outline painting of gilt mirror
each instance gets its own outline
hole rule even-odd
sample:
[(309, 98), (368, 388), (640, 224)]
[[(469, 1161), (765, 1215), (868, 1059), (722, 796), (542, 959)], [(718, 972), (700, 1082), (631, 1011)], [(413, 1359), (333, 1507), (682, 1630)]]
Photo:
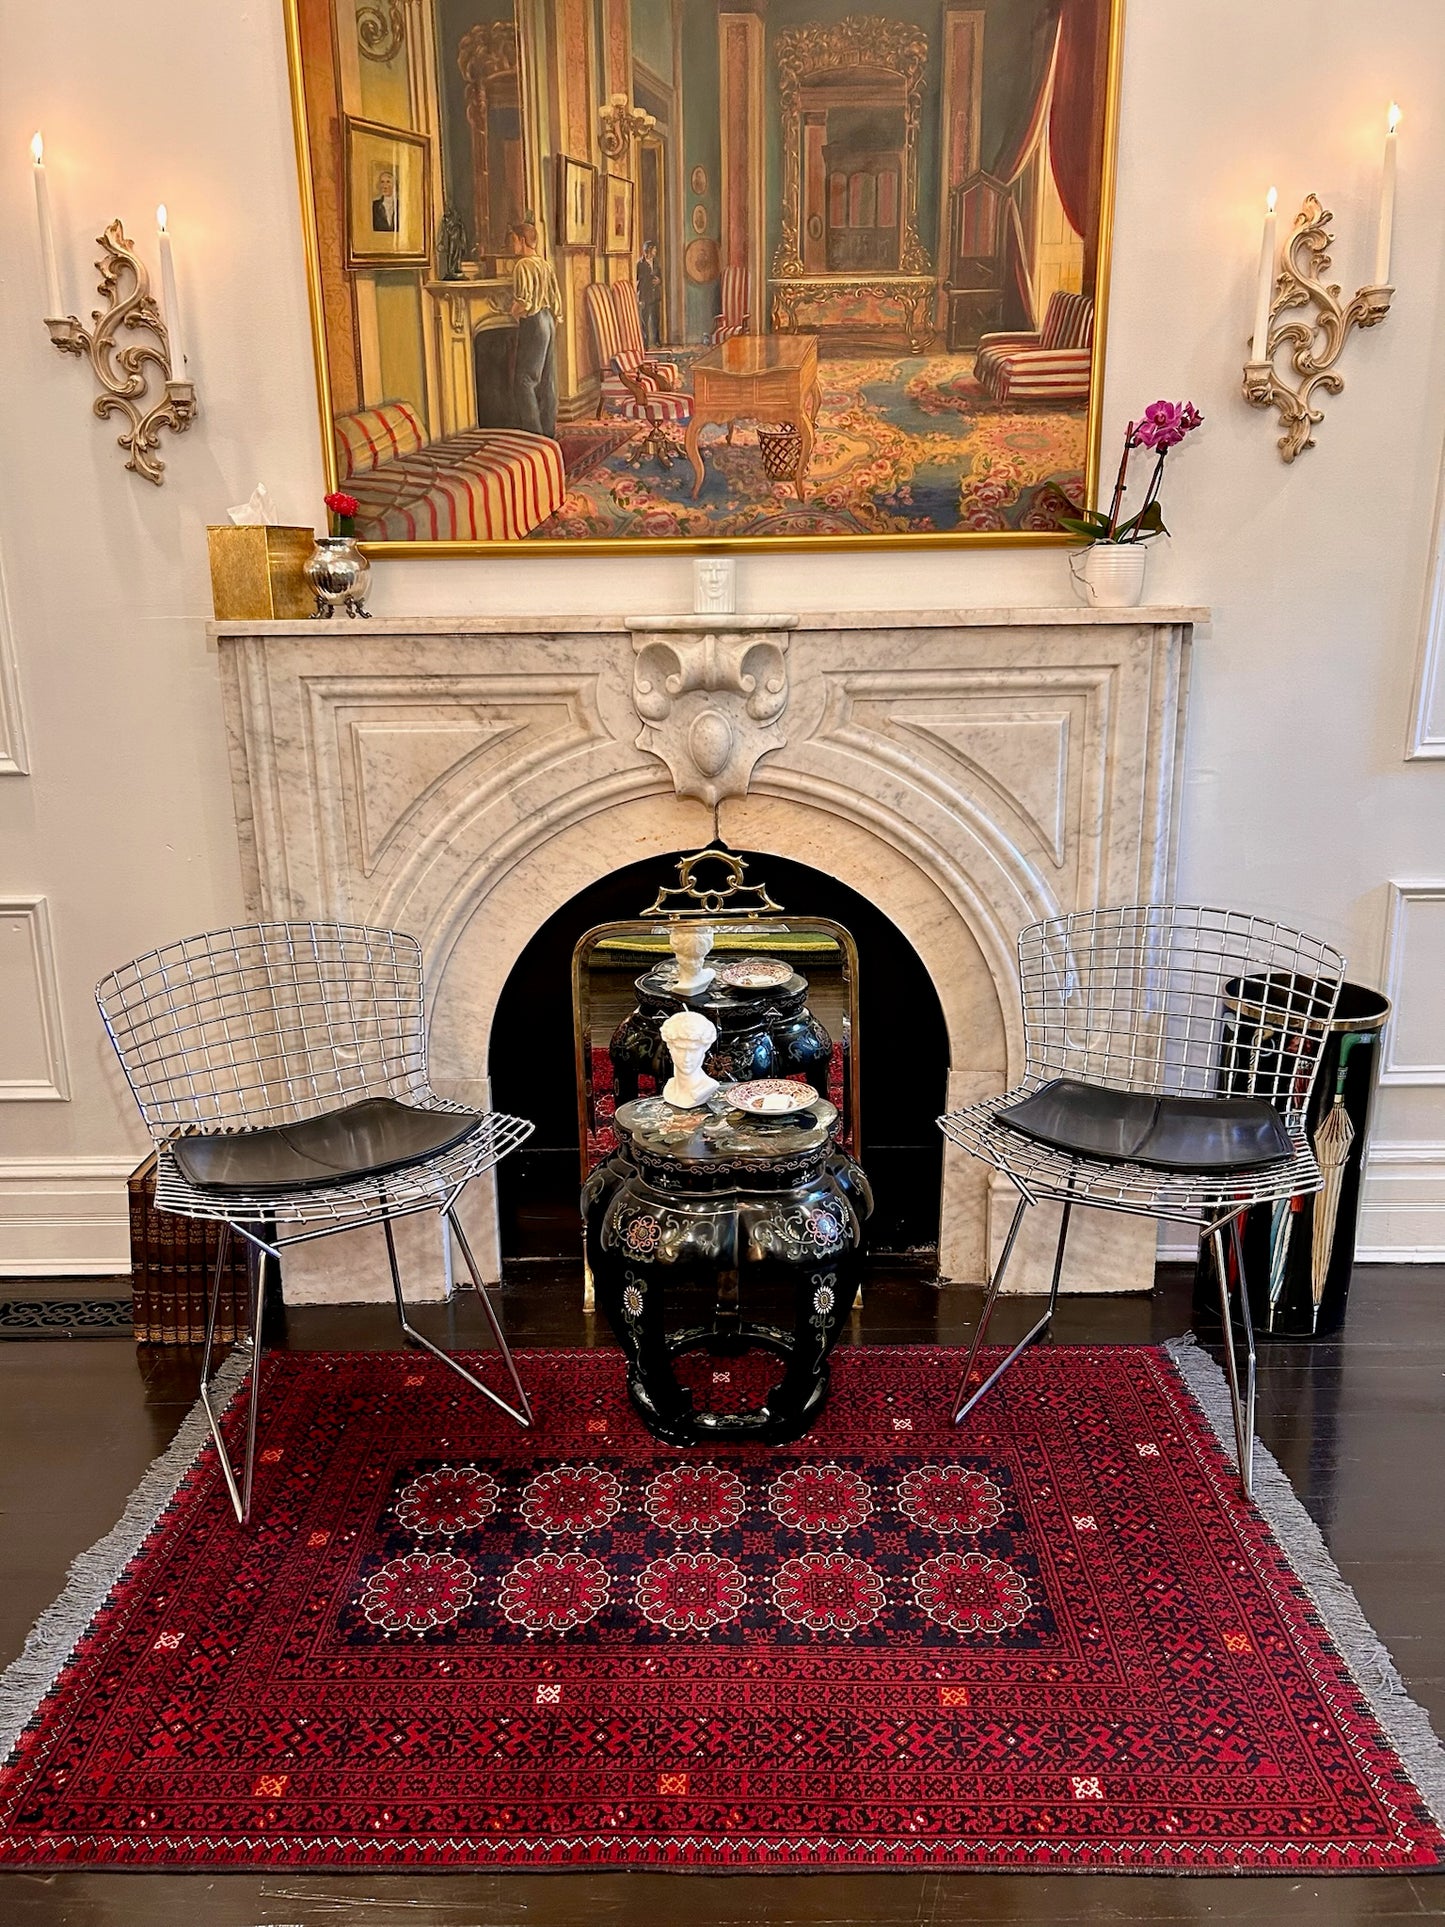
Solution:
[(1060, 542), (1059, 518), (1095, 493), (1122, 0), (408, 0), (286, 0), (327, 480), (358, 498), (357, 531), (373, 554)]

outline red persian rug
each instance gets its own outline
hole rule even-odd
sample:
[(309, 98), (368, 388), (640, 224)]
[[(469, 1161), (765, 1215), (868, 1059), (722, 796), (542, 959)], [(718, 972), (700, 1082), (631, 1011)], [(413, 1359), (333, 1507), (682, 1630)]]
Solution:
[(962, 1429), (947, 1422), (959, 1355), (926, 1348), (840, 1350), (823, 1420), (797, 1445), (689, 1455), (655, 1444), (629, 1411), (615, 1351), (525, 1354), (540, 1425), (524, 1435), (431, 1362), (404, 1355), (274, 1355), (268, 1359), (255, 1527), (238, 1530), (195, 1421), (0, 1685), (0, 1864), (169, 1866), (1107, 1869), (1156, 1873), (1420, 1871), (1443, 1863), (1441, 1753), (1422, 1716), (1379, 1666), (1379, 1648), (1276, 1467), (1262, 1468), (1260, 1509), (1244, 1504), (1219, 1438), (1219, 1380), (1202, 1353), (1125, 1347), (1034, 1351)]

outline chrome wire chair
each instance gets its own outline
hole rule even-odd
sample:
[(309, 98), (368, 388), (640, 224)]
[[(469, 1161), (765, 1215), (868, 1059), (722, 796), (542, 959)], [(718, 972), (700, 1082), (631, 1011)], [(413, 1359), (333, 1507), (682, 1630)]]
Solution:
[[(1232, 911), (1165, 903), (1084, 912), (1029, 925), (1017, 939), (1025, 1046), (1025, 1077), (1013, 1090), (938, 1119), (948, 1139), (1008, 1177), (1019, 1196), (954, 1400), (954, 1422), (961, 1421), (1024, 1350), (1048, 1332), (1056, 1308), (1072, 1209), (1076, 1204), (1189, 1224), (1211, 1245), (1218, 1282), (1241, 1482), (1252, 1492), (1256, 1359), (1238, 1220), (1247, 1207), (1319, 1191), (1323, 1180), (1306, 1132), (1306, 1109), (1346, 964), (1333, 947), (1277, 923)], [(1029, 1332), (976, 1388), (971, 1389), (978, 1355), (1027, 1209), (1045, 1198), (1063, 1205), (1047, 1307)], [(1223, 1238), (1231, 1234), (1245, 1354), (1245, 1384), (1241, 1390)]]
[[(421, 950), (415, 939), (398, 932), (330, 922), (271, 922), (214, 931), (152, 951), (117, 969), (96, 988), (101, 1016), (157, 1150), (156, 1203), (160, 1209), (221, 1224), (203, 1357), (201, 1395), (238, 1521), (249, 1521), (255, 1467), (266, 1263), (288, 1246), (374, 1223), (383, 1226), (398, 1320), (406, 1340), (429, 1351), (521, 1426), (532, 1424), (531, 1407), (455, 1208), (465, 1186), (530, 1136), (532, 1123), (499, 1113), (478, 1114), (435, 1093), (428, 1082)], [(402, 1290), (391, 1221), (434, 1209), (460, 1249), (516, 1395), (515, 1407), (410, 1324)], [(238, 1481), (209, 1394), (214, 1332), (229, 1238), (234, 1231), (254, 1250), (250, 1382), (243, 1473)]]

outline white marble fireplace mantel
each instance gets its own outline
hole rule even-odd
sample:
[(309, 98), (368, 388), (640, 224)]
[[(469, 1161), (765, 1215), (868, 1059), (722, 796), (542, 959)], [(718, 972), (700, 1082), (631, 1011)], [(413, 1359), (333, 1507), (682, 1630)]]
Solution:
[[(1166, 894), (1172, 881), (1177, 793), (1192, 631), (1208, 612), (1184, 607), (1102, 610), (1073, 607), (891, 613), (377, 619), (216, 623), (248, 913), (269, 918), (329, 917), (403, 927), (423, 943), (432, 1007), (431, 1056), (440, 1088), (485, 1102), (491, 1019), (510, 968), (539, 924), (587, 885), (629, 862), (722, 840), (812, 864), (866, 894), (913, 943), (938, 988), (950, 1040), (950, 1105), (1005, 1088), (1022, 1062), (1014, 937), (1036, 917)], [(1005, 1214), (980, 1168), (952, 1151), (945, 1161), (940, 1257), (945, 1277), (982, 1278)], [(1115, 1218), (1090, 1228), (1087, 1213), (1066, 1280), (1075, 1288), (1143, 1288), (1152, 1273), (1152, 1227)], [(293, 1253), (286, 1296), (385, 1296), (384, 1263), (349, 1234)], [(471, 1212), (489, 1275), (497, 1275), (494, 1200), (475, 1185)], [(1025, 1288), (1042, 1284), (1050, 1228), (1042, 1210), (1017, 1275)]]

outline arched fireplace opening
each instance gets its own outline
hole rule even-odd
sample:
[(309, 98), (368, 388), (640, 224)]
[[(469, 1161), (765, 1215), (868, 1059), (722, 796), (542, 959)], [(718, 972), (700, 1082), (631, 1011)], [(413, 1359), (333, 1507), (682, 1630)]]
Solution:
[[(945, 1107), (949, 1052), (944, 1014), (937, 992), (916, 950), (893, 922), (857, 890), (811, 865), (760, 852), (744, 851), (750, 881), (762, 880), (786, 912), (834, 919), (852, 931), (859, 953), (858, 1071), (861, 1097), (861, 1158), (877, 1197), (868, 1243), (874, 1259), (937, 1271), (944, 1143), (933, 1121)], [(493, 1105), (535, 1121), (535, 1135), (498, 1172), (500, 1247), (503, 1268), (580, 1262), (579, 1145), (571, 1013), (571, 959), (578, 938), (593, 925), (636, 917), (675, 876), (679, 851), (616, 869), (572, 897), (543, 923), (518, 957), (503, 987), (492, 1024), (489, 1063)]]

